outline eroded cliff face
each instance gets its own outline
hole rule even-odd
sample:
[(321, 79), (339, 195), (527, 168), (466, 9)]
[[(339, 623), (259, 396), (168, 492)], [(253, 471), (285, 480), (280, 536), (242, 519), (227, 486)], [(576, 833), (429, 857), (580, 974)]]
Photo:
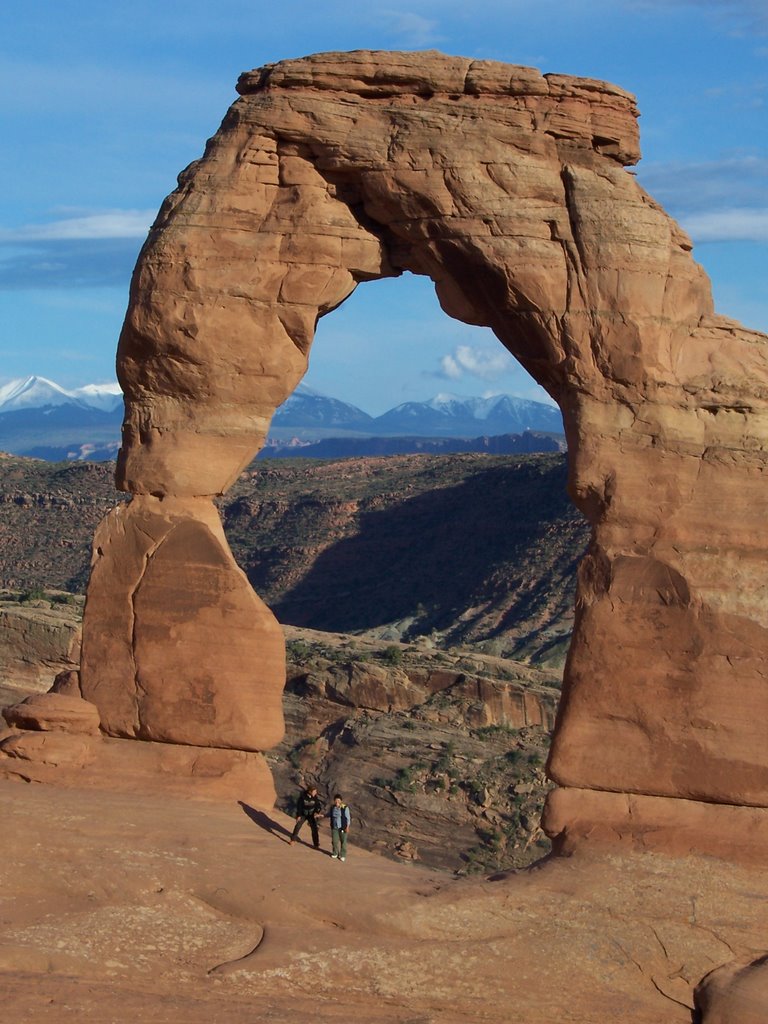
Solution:
[[(408, 270), (432, 277), (442, 308), (453, 318), (488, 326), (561, 405), (569, 443), (571, 497), (593, 524), (592, 544), (580, 572), (576, 629), (549, 771), (561, 788), (549, 807), (548, 828), (566, 842), (600, 830), (606, 838), (671, 835), (667, 798), (700, 802), (699, 846), (718, 825), (718, 804), (749, 805), (749, 834), (768, 840), (768, 753), (763, 734), (768, 713), (768, 594), (761, 529), (766, 504), (765, 449), (768, 430), (768, 339), (714, 313), (707, 277), (691, 257), (689, 239), (624, 169), (639, 158), (635, 100), (616, 86), (485, 61), (422, 54), (356, 52), (285, 61), (241, 76), (240, 95), (201, 159), (187, 169), (157, 218), (136, 269), (117, 361), (127, 409), (117, 482), (134, 497), (107, 545), (98, 545), (85, 619), (83, 688), (101, 708), (120, 704), (124, 720), (108, 727), (129, 735), (141, 695), (141, 727), (149, 737), (166, 728), (154, 720), (172, 698), (185, 707), (184, 742), (216, 745), (222, 738), (209, 722), (221, 698), (227, 723), (258, 712), (265, 693), (282, 685), (280, 659), (270, 653), (257, 668), (258, 687), (234, 687), (231, 697), (187, 701), (232, 639), (205, 595), (197, 608), (183, 545), (161, 569), (131, 541), (145, 516), (181, 518), (211, 532), (209, 498), (227, 489), (264, 440), (270, 417), (303, 375), (317, 319), (339, 305), (363, 281)], [(141, 657), (142, 677), (120, 672), (105, 687), (99, 677), (115, 635), (137, 665), (138, 634), (152, 635), (168, 609), (168, 578), (190, 595), (184, 617), (200, 640), (200, 664), (173, 676), (177, 647), (163, 642)], [(278, 634), (265, 608), (254, 606), (246, 614), (269, 652)], [(218, 586), (240, 572), (219, 539), (215, 560)], [(229, 730), (227, 743), (254, 749), (254, 736)], [(615, 795), (634, 794), (645, 810), (637, 814)], [(105, 624), (102, 580), (115, 589)], [(144, 583), (142, 558), (154, 579)]]

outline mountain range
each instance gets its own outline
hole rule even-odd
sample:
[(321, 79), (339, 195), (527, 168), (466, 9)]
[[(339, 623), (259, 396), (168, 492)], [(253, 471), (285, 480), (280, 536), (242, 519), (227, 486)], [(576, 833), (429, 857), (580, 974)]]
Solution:
[[(557, 407), (509, 395), (480, 398), (441, 394), (425, 402), (407, 402), (375, 418), (355, 406), (300, 385), (275, 413), (263, 457), (285, 456), (328, 457), (326, 439), (334, 439), (333, 455), (341, 456), (424, 450), (425, 439), (455, 439), (460, 450), (498, 450), (513, 451), (554, 450), (562, 445), (562, 420)], [(84, 386), (70, 391), (45, 378), (32, 376), (0, 386), (0, 450), (55, 461), (87, 459), (101, 461), (114, 458), (119, 447), (123, 409), (122, 396), (118, 383)], [(515, 434), (520, 440), (491, 445), (488, 438)], [(457, 444), (438, 444), (430, 450), (457, 450)], [(383, 439), (397, 439), (397, 443), (383, 444)], [(556, 435), (539, 440), (538, 434)]]
[(28, 376), (0, 386), (0, 413), (4, 414), (9, 412), (33, 409), (43, 409), (69, 405), (79, 408), (92, 408), (108, 412), (122, 409), (122, 392), (117, 382), (99, 385), (91, 384), (72, 390), (68, 390), (45, 378), (36, 376)]

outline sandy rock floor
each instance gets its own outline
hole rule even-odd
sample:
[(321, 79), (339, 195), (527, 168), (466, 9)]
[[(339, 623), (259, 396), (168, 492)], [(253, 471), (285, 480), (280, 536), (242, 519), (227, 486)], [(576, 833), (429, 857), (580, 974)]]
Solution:
[(768, 871), (747, 870), (710, 859), (671, 860), (657, 855), (591, 854), (550, 862), (526, 872), (483, 880), (456, 879), (409, 864), (399, 864), (354, 848), (354, 833), (346, 865), (330, 859), (327, 828), (322, 836), (324, 852), (287, 844), (288, 819), (276, 812), (266, 815), (239, 803), (219, 804), (159, 796), (115, 794), (2, 781), (0, 785), (0, 997), (4, 1021), (78, 1023), (231, 1024), (355, 1021), (359, 1024), (508, 1024), (578, 1024), (691, 1022), (692, 986), (712, 968), (735, 958), (762, 955), (768, 945)]

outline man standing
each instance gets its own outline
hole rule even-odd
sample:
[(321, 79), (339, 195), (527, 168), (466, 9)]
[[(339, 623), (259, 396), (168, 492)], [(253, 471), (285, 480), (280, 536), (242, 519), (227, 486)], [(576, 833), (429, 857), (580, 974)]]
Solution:
[(322, 814), (322, 806), (316, 786), (309, 785), (303, 790), (298, 797), (296, 813), (296, 823), (289, 843), (293, 845), (297, 838), (300, 830), (305, 822), (309, 824), (315, 850), (320, 848), (317, 819)]
[(341, 794), (334, 794), (333, 803), (329, 812), (329, 816), (331, 824), (332, 842), (332, 858), (345, 862), (346, 859), (347, 836), (351, 818), (348, 806), (343, 803)]

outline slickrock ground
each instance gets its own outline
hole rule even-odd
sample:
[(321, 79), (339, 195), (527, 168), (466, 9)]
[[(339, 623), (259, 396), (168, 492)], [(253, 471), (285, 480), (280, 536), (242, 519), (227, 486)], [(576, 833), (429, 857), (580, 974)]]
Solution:
[[(0, 992), (4, 1020), (36, 1024), (126, 1024), (233, 1024), (355, 1021), (359, 1024), (553, 1024), (690, 1024), (693, 986), (711, 969), (735, 959), (754, 959), (764, 946), (768, 904), (768, 870), (748, 870), (712, 859), (673, 860), (654, 854), (628, 856), (606, 853), (552, 861), (534, 870), (482, 880), (460, 879), (380, 858), (353, 845), (346, 865), (329, 859), (327, 829), (323, 834), (324, 853), (285, 844), (288, 817), (255, 813), (237, 803), (210, 803), (141, 794), (116, 794), (0, 781), (2, 910), (0, 929)], [(758, 1020), (744, 1007), (729, 1022)]]

